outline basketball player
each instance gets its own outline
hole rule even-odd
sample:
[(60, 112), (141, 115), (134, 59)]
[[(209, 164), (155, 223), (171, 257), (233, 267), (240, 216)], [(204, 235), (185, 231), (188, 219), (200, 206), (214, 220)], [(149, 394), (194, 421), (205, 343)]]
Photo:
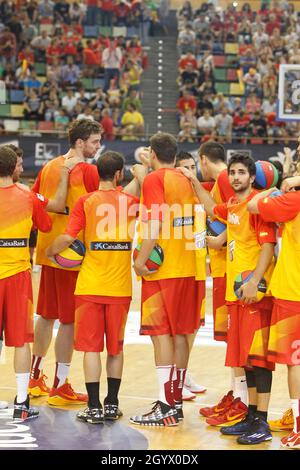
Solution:
[[(182, 394), (182, 399), (188, 401), (196, 398), (196, 394), (200, 393), (204, 393), (207, 389), (205, 386), (197, 384), (192, 377), (188, 370), (187, 370), (184, 384)], [(175, 167), (184, 167), (192, 172), (197, 176), (197, 168), (195, 160), (191, 154), (184, 151), (179, 151), (176, 156)], [(193, 334), (188, 337), (190, 353), (193, 346), (197, 331)], [(202, 319), (204, 324), (204, 317), (203, 319)]]
[[(212, 196), (217, 204), (225, 203), (235, 194), (229, 182), (227, 169), (225, 151), (224, 147), (220, 144), (216, 142), (211, 141), (201, 145), (198, 151), (200, 167), (203, 179), (206, 181), (216, 181), (211, 191)], [(227, 341), (227, 334), (228, 312), (225, 299), (226, 285), (226, 248), (222, 247), (216, 250), (212, 246), (214, 241), (212, 236), (207, 238), (209, 253), (211, 274), (213, 281), (213, 293), (212, 297), (213, 303), (214, 333), (214, 339), (217, 341)], [(208, 417), (219, 413), (223, 413), (224, 409), (231, 405), (234, 399), (240, 397), (243, 403), (247, 404), (247, 387), (245, 373), (242, 368), (232, 368), (232, 390), (227, 393), (217, 405), (210, 407), (200, 408), (200, 414)]]
[[(131, 250), (136, 216), (139, 208), (139, 200), (117, 189), (124, 175), (124, 159), (120, 153), (108, 151), (96, 162), (100, 178), (99, 190), (81, 197), (72, 210), (65, 233), (57, 238), (47, 250), (47, 256), (54, 256), (70, 245), (82, 230), (87, 250), (77, 280), (75, 293), (76, 299), (75, 326), (75, 349), (84, 352), (84, 368), (86, 387), (88, 394), (88, 407), (77, 414), (78, 420), (99, 425), (104, 419), (117, 420), (122, 414), (119, 409), (118, 393), (120, 388), (123, 365), (123, 343), (126, 320), (132, 296), (131, 277)], [(104, 414), (99, 396), (101, 365), (100, 353), (104, 347), (104, 334), (106, 338), (108, 386), (108, 393), (104, 401)], [(99, 214), (100, 206), (108, 209)]]
[(23, 189), (13, 183), (13, 175), (17, 162), (17, 156), (14, 151), (6, 146), (1, 146), (0, 151), (0, 197), (1, 201), (0, 212), (0, 331), (4, 331), (5, 343), (7, 347), (15, 347), (14, 362), (17, 384), (17, 395), (14, 402), (13, 418), (20, 421), (24, 421), (38, 416), (38, 411), (30, 407), (29, 402), (28, 389), (30, 365), (30, 350), (29, 343), (33, 341), (33, 321), (32, 288), (30, 271), (31, 267), (29, 258), (28, 241), (32, 224), (36, 225), (41, 231), (49, 231), (51, 227), (51, 221), (44, 209), (45, 202), (42, 197), (38, 198), (29, 191)]
[[(267, 421), (267, 414), (272, 378), (273, 363), (268, 360), (266, 347), (271, 317), (272, 305), (272, 298), (266, 295), (259, 303), (257, 300), (258, 284), (263, 277), (269, 283), (273, 269), (274, 246), (276, 242), (276, 232), (274, 224), (265, 222), (258, 216), (250, 215), (247, 209), (247, 205), (257, 192), (251, 188), (256, 172), (255, 163), (250, 157), (235, 153), (230, 160), (228, 166), (229, 181), (235, 194), (227, 203), (217, 204), (209, 193), (205, 192), (198, 180), (190, 172), (190, 177), (193, 182), (196, 193), (204, 205), (208, 215), (216, 216), (227, 224), (226, 287), (226, 301), (228, 306), (229, 320), (226, 359), (225, 364), (232, 367), (245, 367), (247, 381), (249, 405), (248, 409), (237, 397), (229, 409), (224, 411), (225, 419), (222, 415), (208, 418), (206, 423), (219, 426), (226, 422), (226, 427), (221, 428), (222, 433), (228, 435), (240, 435), (237, 442), (241, 444), (256, 444), (273, 439)], [(245, 271), (252, 271), (253, 275), (250, 280), (242, 285), (237, 295), (234, 291), (234, 283), (237, 276)], [(239, 294), (240, 300), (236, 299)]]
[[(97, 122), (86, 119), (81, 119), (71, 124), (69, 130), (69, 138), (70, 148), (66, 155), (57, 157), (45, 165), (39, 174), (32, 191), (40, 192), (49, 199), (55, 193), (59, 179), (60, 169), (67, 159), (76, 158), (80, 161), (70, 172), (66, 206), (62, 213), (51, 215), (53, 226), (49, 234), (39, 234), (38, 238), (36, 262), (42, 265), (41, 279), (37, 307), (37, 312), (40, 316), (36, 324), (30, 385), (30, 393), (34, 396), (49, 395), (47, 403), (54, 406), (74, 404), (86, 404), (88, 395), (76, 393), (67, 380), (73, 349), (75, 303), (74, 292), (79, 268), (63, 269), (49, 259), (46, 255), (46, 249), (66, 228), (70, 212), (80, 196), (98, 189), (99, 183), (99, 177), (96, 166), (87, 163), (86, 159), (94, 157), (100, 146), (102, 128)], [(53, 325), (57, 318), (60, 322), (59, 328), (55, 343), (56, 367), (53, 386), (50, 391), (45, 382), (45, 377), (42, 373), (43, 361), (51, 342)], [(139, 184), (135, 179), (126, 186), (126, 191), (136, 193), (139, 189)], [(82, 233), (77, 237), (82, 239)]]
[[(205, 296), (205, 260), (206, 252), (203, 239), (202, 249), (199, 253), (199, 264), (197, 274), (202, 280), (196, 281), (196, 262), (194, 236), (194, 204), (198, 202), (189, 181), (174, 167), (177, 148), (176, 140), (170, 134), (158, 133), (150, 138), (150, 162), (153, 172), (146, 176), (142, 187), (141, 230), (141, 248), (134, 264), (135, 273), (142, 277), (142, 316), (140, 333), (150, 335), (154, 348), (155, 361), (159, 387), (159, 397), (151, 411), (145, 414), (130, 417), (131, 423), (138, 425), (161, 426), (175, 426), (183, 418), (182, 401), (182, 392), (189, 356), (188, 336), (199, 328)], [(148, 271), (145, 263), (156, 243), (161, 246), (164, 252), (164, 262), (155, 273)], [(205, 221), (203, 220), (202, 234), (205, 230)]]
[[(257, 195), (248, 203), (248, 210), (253, 214), (259, 214), (266, 221), (274, 221), (283, 224), (282, 245), (271, 281), (270, 287), (274, 300), (268, 348), (268, 360), (273, 362), (288, 365), (288, 385), (294, 419), (293, 430), (286, 436), (281, 439), (281, 447), (300, 449), (300, 360), (299, 347), (300, 325), (300, 296), (299, 283), (300, 261), (300, 191), (292, 191), (275, 198), (267, 197), (275, 188), (271, 189)], [(300, 175), (285, 179), (281, 188), (288, 191), (300, 186)]]

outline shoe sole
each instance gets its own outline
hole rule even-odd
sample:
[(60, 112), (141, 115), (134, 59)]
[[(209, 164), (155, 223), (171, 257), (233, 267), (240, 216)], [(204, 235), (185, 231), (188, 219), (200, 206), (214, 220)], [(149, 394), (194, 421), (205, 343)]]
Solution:
[(94, 421), (89, 420), (84, 418), (76, 417), (78, 421), (79, 420), (81, 422), (87, 423), (90, 424), (104, 424), (104, 420)]
[(190, 392), (194, 394), (201, 394), (206, 392), (207, 390), (206, 388), (200, 391), (196, 390), (198, 391), (190, 389), (189, 390)]
[(267, 438), (260, 440), (256, 442), (240, 442), (238, 439), (238, 444), (243, 445), (254, 445), (258, 444), (272, 440), (272, 437), (268, 437), (270, 438)]
[(13, 418), (13, 421), (17, 423), (18, 422), (23, 422), (28, 421), (32, 419), (35, 419), (39, 417), (39, 413), (38, 415), (28, 417), (24, 419), (20, 418)]
[(270, 426), (270, 430), (274, 432), (278, 432), (291, 431), (293, 430), (293, 426), (287, 427), (273, 427), (269, 425)]
[(186, 398), (182, 397), (182, 400), (185, 401), (191, 401), (195, 399), (196, 397), (196, 395)]
[(299, 445), (291, 446), (285, 445), (287, 444), (280, 443), (280, 447), (287, 449), (300, 449), (300, 443)]
[(227, 422), (218, 424), (214, 424), (210, 423), (207, 422), (208, 425), (216, 427), (228, 427), (238, 423), (244, 419), (245, 415), (243, 415), (243, 416), (234, 420)]
[(88, 403), (85, 401), (81, 401), (77, 400), (75, 401), (67, 400), (60, 398), (50, 398), (47, 400), (47, 404), (51, 406), (59, 406), (78, 405), (85, 405)]
[(49, 392), (45, 392), (39, 389), (35, 388), (29, 388), (28, 391), (28, 393), (31, 397), (36, 398), (42, 396), (48, 396), (49, 394)]
[(140, 426), (157, 427), (173, 427), (178, 425), (179, 424), (178, 422), (174, 423), (171, 424), (171, 423), (166, 424), (162, 423), (147, 423), (137, 422), (130, 419), (130, 423), (136, 425)]

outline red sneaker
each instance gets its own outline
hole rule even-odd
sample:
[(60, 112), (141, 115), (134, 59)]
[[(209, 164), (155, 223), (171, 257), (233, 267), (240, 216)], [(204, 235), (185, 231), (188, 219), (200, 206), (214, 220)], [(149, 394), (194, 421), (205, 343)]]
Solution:
[(211, 416), (206, 419), (206, 423), (212, 426), (224, 426), (222, 427), (230, 426), (239, 422), (247, 415), (248, 411), (248, 407), (243, 403), (239, 397), (232, 402), (229, 408), (228, 408), (221, 414), (215, 416)]
[(281, 447), (290, 448), (300, 449), (300, 432), (295, 433), (293, 430), (289, 435), (282, 438), (281, 441)]
[(45, 396), (49, 394), (50, 390), (45, 381), (48, 377), (44, 375), (42, 375), (37, 379), (30, 379), (29, 384), (28, 393), (33, 397)]
[(52, 388), (49, 395), (47, 402), (50, 405), (55, 406), (76, 405), (85, 405), (88, 400), (87, 394), (78, 393), (74, 391), (70, 383), (67, 380), (65, 384), (57, 388)]
[(224, 396), (223, 397), (217, 405), (210, 407), (208, 407), (200, 408), (199, 413), (204, 416), (206, 417), (217, 416), (217, 415), (222, 413), (231, 405), (234, 400), (233, 393), (232, 389)]

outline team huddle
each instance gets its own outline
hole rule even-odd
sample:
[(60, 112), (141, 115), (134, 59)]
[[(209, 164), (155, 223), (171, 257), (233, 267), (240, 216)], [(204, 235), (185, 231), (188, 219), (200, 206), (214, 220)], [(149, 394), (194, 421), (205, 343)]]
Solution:
[[(300, 294), (299, 283), (300, 261), (300, 192), (294, 189), (300, 186), (300, 176), (283, 180), (280, 192), (274, 194), (274, 187), (259, 191), (253, 188), (257, 167), (251, 158), (236, 152), (226, 166), (224, 146), (215, 142), (203, 143), (198, 151), (202, 177), (210, 183), (199, 183), (195, 161), (190, 154), (178, 151), (176, 140), (170, 134), (158, 133), (152, 136), (141, 163), (132, 168), (133, 180), (124, 187), (120, 185), (124, 177), (124, 157), (116, 152), (108, 151), (98, 158), (96, 165), (85, 162), (100, 149), (101, 127), (96, 122), (84, 119), (73, 123), (69, 130), (70, 151), (45, 164), (31, 190), (17, 182), (21, 158), (11, 146), (0, 146), (0, 330), (4, 335), (6, 346), (15, 347), (14, 363), (17, 383), (17, 393), (14, 403), (14, 419), (22, 421), (38, 416), (38, 411), (30, 406), (29, 398), (46, 395), (48, 404), (54, 406), (81, 404), (86, 406), (76, 417), (83, 422), (98, 424), (122, 417), (118, 397), (122, 377), (124, 331), (132, 297), (132, 249), (135, 237), (139, 243), (134, 256), (134, 271), (141, 279), (141, 334), (151, 336), (158, 382), (158, 398), (150, 412), (130, 417), (131, 424), (153, 426), (176, 426), (183, 418), (183, 393), (190, 353), (196, 333), (204, 322), (205, 304), (206, 259), (208, 254), (213, 285), (214, 339), (227, 342), (225, 365), (232, 368), (233, 387), (216, 406), (199, 409), (209, 425), (220, 427), (222, 434), (238, 436), (238, 444), (256, 444), (272, 439), (271, 430), (279, 429), (278, 423), (266, 421), (275, 363), (287, 364), (291, 409), (286, 429), (291, 432), (281, 440), (282, 446), (300, 448)], [(42, 267), (36, 312), (39, 316), (34, 329), (29, 241), (32, 228), (38, 229), (36, 260)], [(83, 365), (87, 395), (74, 391), (67, 378), (74, 348), (84, 353)], [(50, 346), (55, 319), (60, 321), (55, 344), (56, 365), (53, 387), (48, 387), (43, 370), (43, 361)], [(107, 348), (107, 396), (100, 402), (101, 351)], [(66, 265), (62, 255), (76, 243), (86, 248), (78, 263)], [(29, 345), (33, 341), (32, 360)]]

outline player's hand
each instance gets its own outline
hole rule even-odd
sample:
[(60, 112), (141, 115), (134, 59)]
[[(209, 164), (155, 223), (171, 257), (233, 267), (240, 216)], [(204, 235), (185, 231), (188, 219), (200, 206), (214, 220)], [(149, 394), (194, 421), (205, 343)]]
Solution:
[(196, 180), (197, 178), (191, 171), (184, 167), (176, 167), (176, 170), (180, 171), (183, 175), (187, 177), (192, 182)]
[(142, 150), (139, 154), (139, 158), (142, 164), (143, 165), (148, 168), (150, 168), (151, 165), (150, 160), (150, 147), (144, 147), (143, 152)]
[(137, 276), (139, 276), (143, 277), (147, 276), (156, 272), (157, 271), (152, 271), (148, 270), (148, 268), (143, 264), (144, 265), (139, 265), (141, 264), (135, 262), (133, 266), (135, 272)]
[(294, 177), (287, 178), (282, 182), (281, 189), (283, 192), (287, 192), (291, 191), (294, 187), (299, 186), (300, 186), (300, 176), (292, 176)]
[(133, 176), (141, 183), (142, 183), (144, 179), (148, 172), (148, 167), (144, 165), (140, 164), (136, 164), (132, 166), (130, 170)]
[(65, 158), (64, 162), (63, 167), (66, 168), (71, 171), (78, 163), (82, 162), (82, 160), (76, 155), (77, 156), (65, 157)]
[(241, 296), (240, 300), (245, 304), (249, 304), (257, 302), (257, 295), (258, 287), (256, 283), (251, 279), (249, 281), (242, 285), (238, 292), (239, 296), (240, 294)]

